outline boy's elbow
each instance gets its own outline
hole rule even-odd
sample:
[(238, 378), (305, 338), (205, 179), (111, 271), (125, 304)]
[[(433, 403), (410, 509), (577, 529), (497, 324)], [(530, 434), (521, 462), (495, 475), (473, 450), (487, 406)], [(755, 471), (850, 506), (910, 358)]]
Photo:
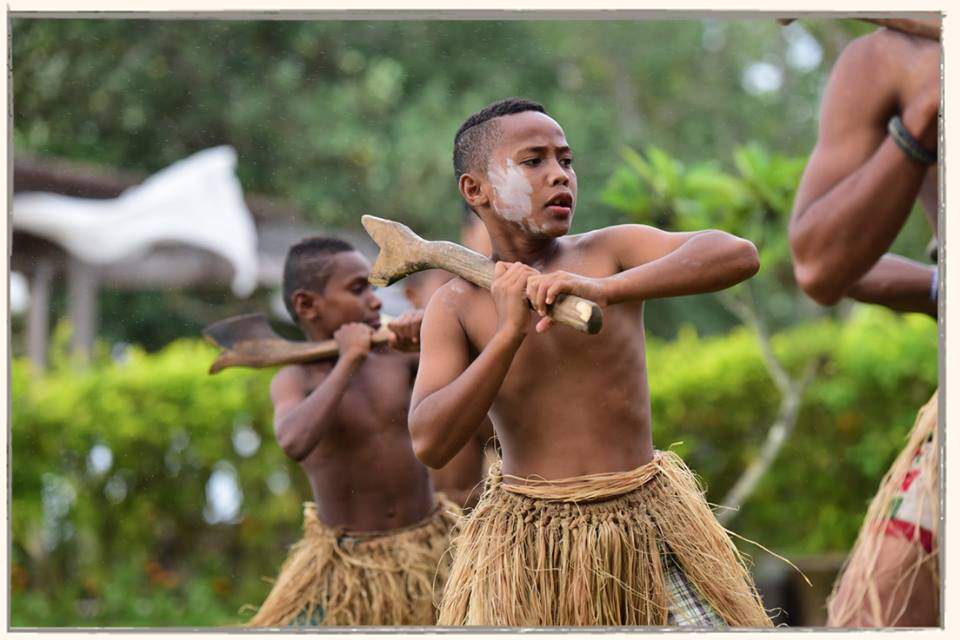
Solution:
[(305, 448), (298, 440), (287, 432), (278, 430), (278, 442), (284, 454), (289, 458), (298, 463), (304, 460), (307, 456), (309, 452)]
[(757, 274), (760, 268), (760, 262), (759, 253), (756, 247), (751, 241), (744, 239), (739, 239), (738, 255), (743, 279), (747, 279)]
[(421, 463), (430, 468), (435, 469), (439, 469), (446, 465), (447, 460), (442, 455), (438, 446), (427, 437), (412, 435), (412, 441), (414, 454)]
[(282, 444), (282, 449), (286, 456), (295, 462), (300, 463), (307, 457), (307, 451), (301, 447), (293, 445), (283, 446)]
[(427, 425), (421, 424), (412, 411), (408, 419), (408, 424), (414, 453), (418, 460), (426, 466), (435, 469), (442, 468), (447, 462), (442, 453), (439, 441), (432, 433)]
[(760, 265), (759, 253), (755, 245), (750, 241), (722, 231), (717, 231), (714, 237), (724, 245), (722, 262), (723, 260), (725, 270), (734, 283), (743, 281), (753, 276), (759, 271)]

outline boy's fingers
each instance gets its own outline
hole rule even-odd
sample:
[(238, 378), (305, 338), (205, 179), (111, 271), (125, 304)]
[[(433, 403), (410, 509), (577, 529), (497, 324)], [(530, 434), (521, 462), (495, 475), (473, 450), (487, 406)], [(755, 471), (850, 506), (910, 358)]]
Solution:
[(543, 315), (539, 294), (540, 286), (534, 277), (532, 277), (527, 279), (526, 291), (526, 295), (534, 309), (536, 311), (541, 315)]
[(553, 319), (549, 316), (543, 316), (538, 322), (536, 326), (536, 331), (539, 333), (543, 333), (550, 329), (554, 325)]
[(552, 304), (558, 295), (563, 292), (564, 288), (564, 283), (560, 282), (554, 282), (549, 286), (546, 296), (546, 300), (547, 304)]
[(547, 312), (547, 296), (549, 285), (547, 282), (540, 282), (536, 294), (536, 304), (541, 316), (545, 316)]

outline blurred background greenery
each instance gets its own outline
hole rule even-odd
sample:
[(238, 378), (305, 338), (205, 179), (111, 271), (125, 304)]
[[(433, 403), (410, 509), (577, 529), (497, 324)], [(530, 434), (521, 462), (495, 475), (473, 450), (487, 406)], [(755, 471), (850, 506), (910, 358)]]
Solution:
[[(142, 20), (15, 18), (11, 20), (14, 155), (52, 156), (148, 174), (203, 148), (228, 143), (238, 151), (238, 174), (245, 189), (295, 203), (310, 223), (359, 232), (359, 215), (368, 212), (404, 221), (425, 237), (456, 239), (462, 214), (451, 169), (452, 135), (466, 116), (498, 98), (517, 95), (542, 102), (564, 127), (575, 153), (580, 188), (574, 232), (622, 222), (644, 222), (670, 229), (721, 228), (751, 239), (762, 250), (761, 274), (726, 294), (648, 303), (649, 363), (656, 443), (672, 444), (704, 478), (710, 500), (719, 503), (758, 454), (773, 422), (788, 413), (784, 398), (797, 399), (789, 439), (730, 524), (732, 529), (790, 557), (845, 552), (854, 538), (867, 503), (922, 404), (937, 385), (937, 332), (932, 319), (846, 304), (824, 311), (799, 294), (790, 271), (786, 226), (796, 184), (814, 139), (819, 96), (830, 68), (847, 41), (874, 28), (851, 20), (810, 19), (782, 28), (769, 19), (629, 21), (432, 21)], [(232, 370), (211, 378), (205, 371), (215, 352), (196, 337), (202, 324), (184, 310), (199, 304), (216, 314), (218, 297), (205, 290), (101, 292), (98, 353), (83, 369), (70, 359), (62, 289), (50, 300), (56, 329), (48, 371), (32, 371), (14, 318), (12, 376), (11, 619), (13, 626), (206, 626), (242, 622), (241, 605), (261, 602), (288, 546), (297, 539), (308, 485), (274, 443), (267, 390), (271, 371)], [(930, 231), (915, 214), (894, 248), (921, 260)], [(223, 307), (223, 315), (260, 308), (264, 298), (257, 298)]]

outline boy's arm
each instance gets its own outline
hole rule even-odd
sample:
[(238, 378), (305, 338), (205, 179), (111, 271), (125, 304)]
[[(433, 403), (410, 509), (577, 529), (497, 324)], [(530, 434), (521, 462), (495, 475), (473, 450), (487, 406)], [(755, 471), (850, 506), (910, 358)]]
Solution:
[(304, 381), (302, 371), (297, 367), (289, 367), (282, 370), (275, 376), (271, 384), (271, 397), (274, 407), (274, 428), (278, 441), (286, 455), (296, 461), (301, 461), (309, 455), (321, 440), (325, 432), (333, 425), (336, 407), (348, 385), (350, 378), (369, 353), (371, 330), (369, 326), (357, 323), (343, 325), (334, 335), (341, 353), (334, 367), (308, 396), (303, 396)]
[(412, 396), (408, 422), (415, 453), (422, 462), (431, 468), (441, 468), (460, 451), (484, 421), (506, 375), (514, 356), (525, 338), (530, 322), (530, 312), (524, 293), (527, 278), (536, 271), (526, 265), (498, 263), (491, 291), (498, 310), (498, 330), (480, 354), (470, 363), (467, 338), (456, 314), (451, 310), (459, 303), (450, 287), (441, 288), (429, 301), (422, 329), (420, 364)]
[(756, 247), (749, 241), (718, 230), (691, 232), (668, 232), (644, 225), (619, 225), (594, 232), (598, 249), (609, 255), (617, 262), (620, 272), (606, 278), (592, 278), (562, 271), (536, 275), (529, 278), (527, 294), (542, 317), (536, 328), (541, 332), (553, 324), (545, 310), (561, 294), (574, 294), (607, 305), (626, 301), (670, 297), (712, 292), (729, 287), (754, 275), (760, 267)]
[(837, 62), (824, 94), (820, 117), (818, 139), (798, 187), (789, 232), (795, 275), (799, 286), (814, 300), (827, 305), (835, 303), (883, 257), (907, 219), (929, 168), (907, 156), (887, 133), (887, 120), (898, 111), (907, 130), (926, 148), (936, 149), (939, 99), (939, 69), (935, 64), (924, 70), (909, 69), (909, 73), (927, 73), (925, 88), (901, 101), (895, 80), (901, 62), (898, 54), (912, 55), (905, 49), (908, 37), (895, 33), (874, 33), (849, 45)]

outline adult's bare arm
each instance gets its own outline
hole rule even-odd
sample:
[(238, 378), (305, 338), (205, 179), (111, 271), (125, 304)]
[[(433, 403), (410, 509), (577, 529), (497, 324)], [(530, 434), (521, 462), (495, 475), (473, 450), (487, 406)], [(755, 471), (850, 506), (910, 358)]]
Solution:
[(896, 311), (925, 313), (933, 317), (937, 317), (937, 303), (931, 297), (932, 277), (937, 268), (926, 265), (892, 254), (887, 254), (878, 261), (870, 271), (847, 291), (848, 296), (861, 302), (883, 305)]
[[(885, 254), (907, 219), (928, 169), (906, 155), (886, 132), (887, 119), (897, 111), (900, 100), (896, 81), (898, 49), (909, 45), (902, 34), (879, 32), (855, 41), (841, 54), (824, 94), (817, 142), (798, 188), (789, 231), (796, 279), (803, 291), (822, 304), (835, 304)], [(928, 149), (936, 146), (939, 81), (939, 69), (929, 69), (925, 88), (906, 103), (901, 115), (906, 128)]]

